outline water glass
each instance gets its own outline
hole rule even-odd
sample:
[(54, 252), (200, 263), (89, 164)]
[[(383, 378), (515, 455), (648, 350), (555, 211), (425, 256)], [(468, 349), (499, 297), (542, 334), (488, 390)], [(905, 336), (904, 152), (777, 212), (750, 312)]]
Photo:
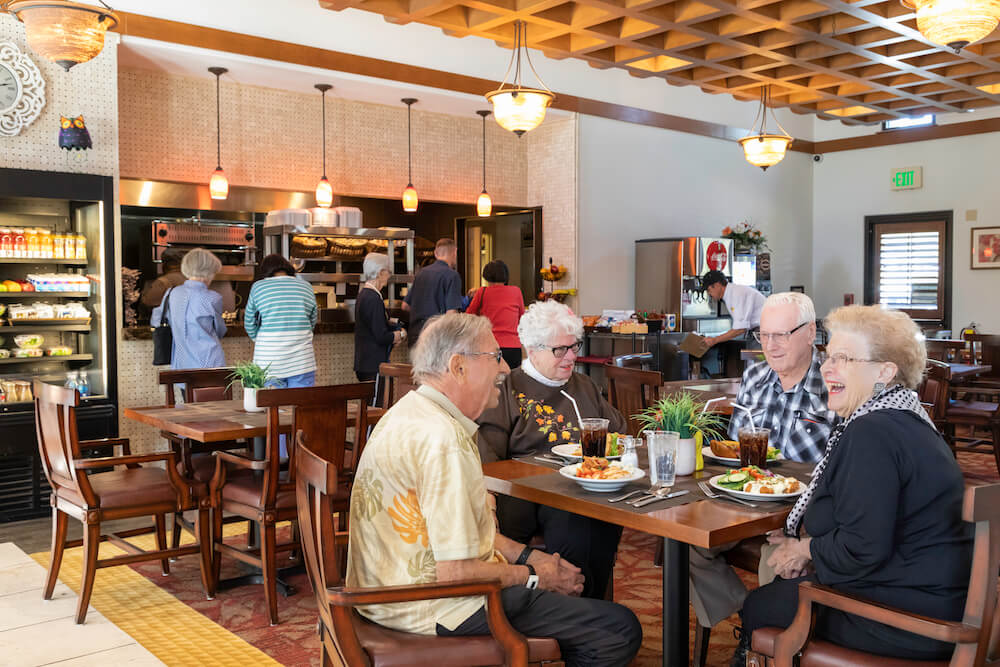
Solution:
[(676, 464), (679, 433), (674, 431), (646, 431), (646, 440), (648, 455), (651, 484), (657, 488), (670, 488), (674, 485), (676, 473)]

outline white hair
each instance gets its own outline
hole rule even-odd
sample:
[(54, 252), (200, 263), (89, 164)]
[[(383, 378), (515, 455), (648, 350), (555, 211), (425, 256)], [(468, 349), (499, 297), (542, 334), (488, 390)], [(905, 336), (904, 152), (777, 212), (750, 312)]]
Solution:
[(362, 281), (372, 281), (376, 280), (379, 274), (383, 269), (391, 271), (389, 267), (389, 259), (387, 254), (379, 253), (368, 253), (365, 258), (363, 264)]
[(213, 278), (218, 273), (222, 266), (221, 261), (212, 253), (202, 248), (195, 248), (184, 255), (181, 265), (181, 272), (186, 278), (204, 280)]
[(816, 319), (815, 307), (811, 298), (803, 293), (797, 292), (784, 292), (773, 294), (766, 298), (763, 308), (775, 306), (790, 304), (795, 306), (798, 311), (797, 325), (809, 322), (814, 322)]
[(518, 324), (518, 333), (521, 343), (527, 348), (540, 349), (549, 344), (551, 340), (560, 335), (571, 335), (581, 340), (583, 336), (583, 321), (565, 305), (555, 301), (551, 300), (534, 303), (528, 307)]
[(421, 331), (417, 342), (411, 352), (412, 376), (419, 383), (445, 375), (452, 356), (477, 352), (476, 341), (486, 333), (492, 334), (492, 323), (488, 318), (464, 313), (448, 313), (430, 318)]

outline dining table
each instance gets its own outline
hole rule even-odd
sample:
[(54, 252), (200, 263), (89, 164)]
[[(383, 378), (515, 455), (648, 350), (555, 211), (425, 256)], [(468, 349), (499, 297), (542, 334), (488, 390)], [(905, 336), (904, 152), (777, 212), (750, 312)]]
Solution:
[[(547, 464), (530, 456), (523, 459), (503, 460), (483, 465), (484, 478), (489, 491), (548, 506), (653, 535), (663, 539), (662, 591), (663, 595), (663, 629), (662, 633), (663, 665), (685, 665), (689, 663), (689, 546), (712, 547), (757, 536), (781, 527), (792, 506), (791, 502), (756, 502), (756, 507), (747, 507), (730, 500), (709, 498), (698, 485), (731, 469), (706, 462), (705, 468), (687, 476), (678, 476), (673, 489), (689, 491), (685, 496), (662, 500), (640, 508), (634, 508), (622, 502), (608, 502), (630, 491), (645, 489), (650, 484), (645, 477), (628, 484), (619, 491), (608, 493), (587, 491), (559, 471), (559, 464)], [(803, 484), (807, 484), (814, 465), (784, 461), (774, 469), (779, 474), (795, 477)]]
[(961, 384), (961, 383), (992, 372), (992, 365), (988, 364), (972, 364), (948, 363), (951, 373), (951, 380), (953, 384)]

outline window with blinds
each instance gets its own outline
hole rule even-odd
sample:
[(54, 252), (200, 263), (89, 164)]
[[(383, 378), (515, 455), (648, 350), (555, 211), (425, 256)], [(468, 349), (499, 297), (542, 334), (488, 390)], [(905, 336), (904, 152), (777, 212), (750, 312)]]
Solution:
[(946, 297), (947, 267), (948, 221), (943, 220), (912, 222), (900, 221), (870, 223), (868, 271), (871, 280), (866, 282), (868, 301), (906, 312), (917, 321), (944, 321), (947, 310)]

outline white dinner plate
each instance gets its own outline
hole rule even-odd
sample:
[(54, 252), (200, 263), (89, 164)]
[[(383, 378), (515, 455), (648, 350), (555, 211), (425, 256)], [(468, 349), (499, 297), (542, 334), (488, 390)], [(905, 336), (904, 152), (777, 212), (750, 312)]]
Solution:
[(770, 501), (792, 499), (797, 497), (804, 491), (807, 486), (800, 481), (799, 490), (793, 493), (783, 494), (765, 494), (745, 492), (728, 488), (718, 484), (717, 480), (725, 475), (716, 475), (709, 480), (710, 486), (714, 489), (736, 497), (745, 499)]
[[(580, 443), (571, 442), (569, 443), (553, 446), (551, 450), (553, 453), (561, 457), (577, 460), (582, 460), (581, 454), (575, 452), (581, 448)], [(616, 460), (620, 459), (620, 455), (604, 457), (610, 460)]]
[[(709, 446), (702, 447), (703, 458), (731, 467), (740, 467), (740, 458), (735, 458), (721, 457), (714, 454)], [(783, 455), (779, 452), (776, 459), (767, 461), (768, 465), (777, 465), (784, 461)]]
[(645, 472), (637, 468), (632, 470), (632, 474), (628, 477), (607, 480), (577, 477), (576, 472), (581, 464), (573, 464), (559, 469), (560, 474), (580, 484), (584, 489), (597, 492), (611, 492), (619, 490), (630, 482), (640, 479), (645, 476)]

